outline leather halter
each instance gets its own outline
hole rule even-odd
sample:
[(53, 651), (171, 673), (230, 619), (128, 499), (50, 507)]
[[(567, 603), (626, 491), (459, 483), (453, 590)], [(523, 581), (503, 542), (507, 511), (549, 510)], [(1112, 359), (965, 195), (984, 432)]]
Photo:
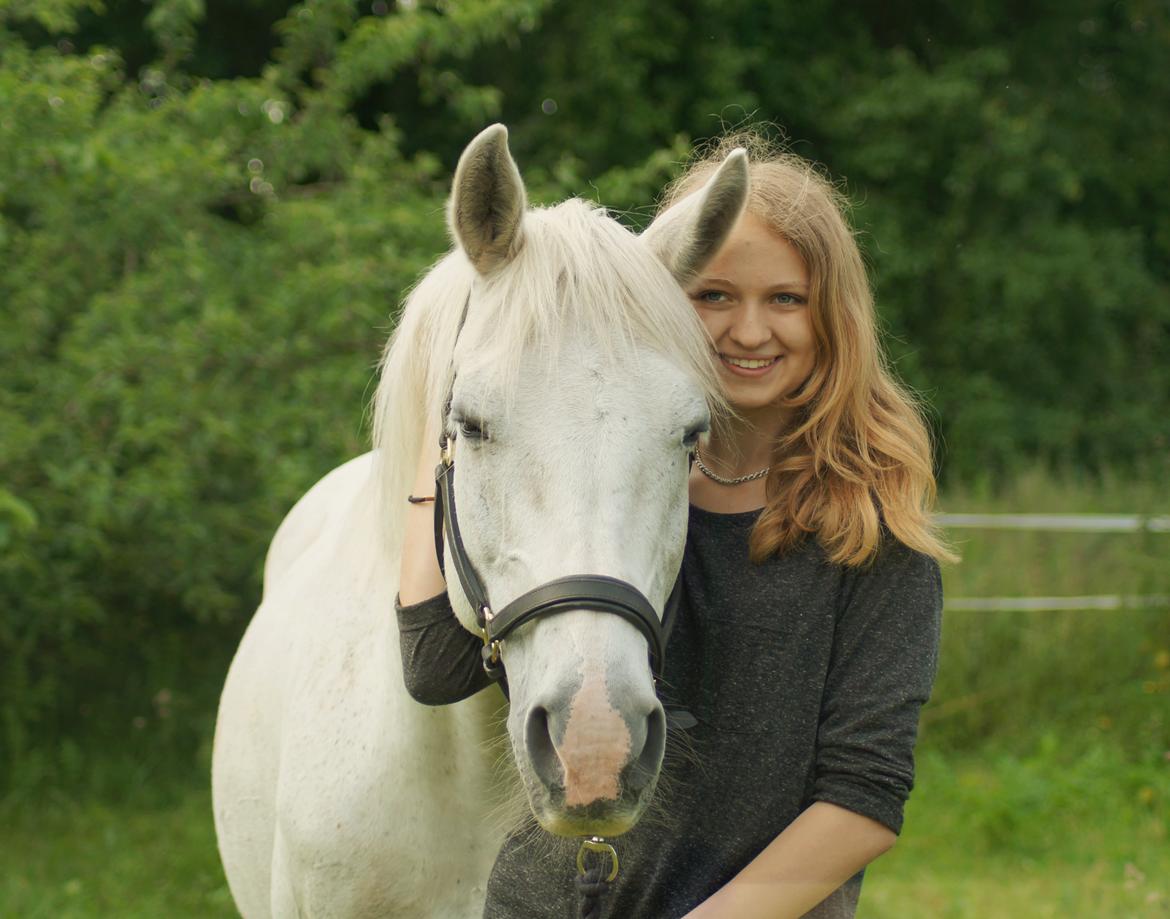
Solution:
[[(471, 603), (484, 642), (483, 657), (485, 671), (494, 680), (501, 680), (504, 675), (499, 643), (521, 625), (542, 616), (575, 610), (588, 610), (618, 615), (638, 628), (648, 640), (652, 672), (657, 682), (665, 662), (665, 647), (676, 618), (681, 595), (681, 570), (666, 602), (661, 622), (649, 600), (634, 586), (624, 581), (603, 575), (585, 574), (559, 578), (545, 583), (523, 594), (497, 612), (491, 605), (486, 588), (467, 552), (458, 524), (454, 487), (454, 465), (447, 432), (454, 386), (453, 373), (451, 385), (443, 407), (440, 430), (441, 459), (435, 471), (434, 533), (436, 554), (441, 571), (445, 574), (445, 539), (450, 548), (451, 560), (467, 600)], [(470, 302), (470, 293), (464, 305), (456, 338), (461, 334)]]

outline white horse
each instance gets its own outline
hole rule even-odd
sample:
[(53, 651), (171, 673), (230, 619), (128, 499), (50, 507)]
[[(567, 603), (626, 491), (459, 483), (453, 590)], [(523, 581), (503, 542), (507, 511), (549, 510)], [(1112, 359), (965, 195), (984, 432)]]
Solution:
[[(686, 527), (688, 450), (719, 400), (708, 340), (680, 288), (714, 253), (742, 210), (747, 184), (746, 158), (735, 152), (704, 188), (636, 237), (596, 207), (574, 199), (548, 209), (530, 209), (501, 125), (486, 129), (467, 147), (457, 169), (448, 215), (457, 246), (415, 287), (385, 356), (377, 397), (375, 450), (330, 472), (298, 502), (279, 527), (267, 556), (262, 600), (230, 668), (218, 713), (212, 772), (215, 823), (221, 856), (235, 902), (244, 917), (471, 917), (481, 915), (488, 872), (503, 838), (487, 814), (499, 794), (490, 741), (500, 736), (502, 695), (495, 687), (455, 705), (431, 709), (412, 700), (404, 687), (394, 610), (406, 499), (427, 420), (437, 418), (454, 373), (451, 428), (458, 436), (460, 526), (470, 555), (498, 605), (561, 575), (604, 574), (628, 581), (660, 612), (680, 564)], [(617, 615), (576, 610), (530, 621), (503, 643), (511, 699), (506, 729), (532, 812), (544, 828), (558, 835), (617, 834), (633, 825), (653, 790), (666, 733), (641, 631)], [(449, 593), (460, 622), (476, 632), (474, 617), (453, 577)]]

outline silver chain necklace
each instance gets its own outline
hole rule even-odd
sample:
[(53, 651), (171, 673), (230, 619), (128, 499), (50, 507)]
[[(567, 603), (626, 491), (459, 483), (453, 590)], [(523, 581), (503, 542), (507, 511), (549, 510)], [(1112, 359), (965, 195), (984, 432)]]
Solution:
[(717, 483), (726, 486), (734, 486), (762, 478), (770, 471), (770, 466), (756, 472), (734, 478), (725, 478), (712, 471), (703, 463), (698, 445), (695, 445), (695, 462), (701, 473)]

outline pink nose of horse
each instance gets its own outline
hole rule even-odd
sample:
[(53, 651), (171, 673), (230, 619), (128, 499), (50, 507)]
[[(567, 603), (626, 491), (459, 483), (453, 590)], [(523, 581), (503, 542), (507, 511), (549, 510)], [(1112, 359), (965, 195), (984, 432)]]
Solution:
[(563, 789), (564, 806), (569, 809), (633, 803), (657, 777), (665, 747), (665, 716), (661, 705), (651, 693), (631, 691), (614, 694), (624, 702), (620, 711), (612, 705), (604, 676), (591, 670), (575, 693), (532, 706), (525, 723), (525, 744), (532, 767), (542, 784), (551, 791)]

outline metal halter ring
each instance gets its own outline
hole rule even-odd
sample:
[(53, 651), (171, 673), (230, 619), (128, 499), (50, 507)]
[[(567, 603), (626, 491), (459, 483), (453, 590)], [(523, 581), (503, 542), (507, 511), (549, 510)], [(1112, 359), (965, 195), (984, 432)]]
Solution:
[(585, 854), (587, 850), (609, 856), (612, 860), (612, 868), (609, 875), (605, 878), (606, 882), (611, 882), (617, 877), (619, 869), (619, 862), (617, 853), (613, 846), (605, 842), (599, 837), (594, 836), (583, 840), (577, 855), (577, 869), (582, 876), (586, 874), (585, 861)]

